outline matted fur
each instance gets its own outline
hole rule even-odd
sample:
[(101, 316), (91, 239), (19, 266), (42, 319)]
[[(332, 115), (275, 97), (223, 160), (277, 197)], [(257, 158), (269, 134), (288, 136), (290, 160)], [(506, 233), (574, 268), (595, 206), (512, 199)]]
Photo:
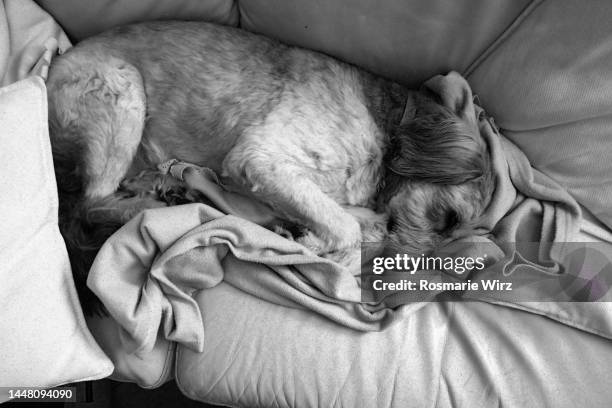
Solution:
[(281, 217), (306, 233), (296, 239), (321, 254), (338, 253), (357, 246), (362, 239), (377, 240), (388, 239), (422, 253), (429, 251), (458, 227), (467, 225), (481, 214), (492, 191), (487, 149), (476, 128), (473, 109), (466, 109), (472, 93), (464, 79), (459, 80), (460, 97), (442, 101), (428, 91), (414, 91), (319, 53), (293, 47), (242, 30), (205, 23), (155, 22), (123, 27), (84, 41), (51, 63), (48, 82), (50, 132), (61, 200), (60, 223), (81, 288), (94, 255), (105, 238), (140, 210), (168, 204), (162, 200), (166, 188), (152, 188), (156, 178), (139, 178), (143, 171), (150, 176), (158, 164), (172, 158), (209, 167), (251, 196), (272, 205)]

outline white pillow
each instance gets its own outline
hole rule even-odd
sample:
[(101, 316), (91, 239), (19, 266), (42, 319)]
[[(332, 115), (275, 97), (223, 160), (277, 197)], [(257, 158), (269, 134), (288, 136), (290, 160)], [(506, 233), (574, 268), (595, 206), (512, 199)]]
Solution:
[[(41, 77), (31, 77), (0, 89), (0, 354), (0, 387), (21, 386), (35, 386), (50, 387), (72, 382), (102, 378), (112, 374), (113, 365), (97, 344), (87, 328), (75, 289), (65, 246), (57, 226), (58, 199), (47, 126), (47, 105), (46, 90)], [(0, 391), (0, 403), (8, 397)]]

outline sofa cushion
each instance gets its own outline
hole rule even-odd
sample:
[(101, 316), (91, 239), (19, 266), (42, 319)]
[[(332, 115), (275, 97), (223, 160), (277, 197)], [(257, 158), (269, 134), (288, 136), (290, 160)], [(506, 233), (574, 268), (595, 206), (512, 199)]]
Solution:
[(242, 28), (268, 35), (289, 43), (321, 51), (410, 85), (416, 85), (435, 74), (448, 72), (452, 69), (462, 71), (506, 29), (530, 0), (436, 0), (424, 2), (419, 0), (392, 0), (382, 3), (369, 0), (308, 2), (297, 0), (240, 0), (239, 4)]
[[(401, 406), (434, 406), (438, 377), (447, 329), (446, 309), (442, 303), (433, 303), (380, 332), (361, 332), (337, 324), (319, 315), (305, 310), (280, 306), (252, 296), (224, 282), (214, 288), (201, 291), (193, 297), (202, 311), (206, 339), (203, 352), (197, 353), (180, 344), (177, 348), (176, 380), (180, 389), (190, 398), (213, 404), (241, 407), (378, 407)], [(419, 405), (412, 405), (418, 395)]]
[(607, 407), (612, 398), (612, 389), (609, 385), (609, 368), (612, 363), (612, 346), (609, 340), (576, 330), (540, 316), (481, 302), (433, 302), (381, 332), (359, 332), (340, 326), (307, 311), (270, 304), (223, 283), (213, 288), (202, 291), (194, 297), (201, 309), (206, 335), (203, 353), (196, 353), (179, 344), (177, 353), (176, 380), (179, 387), (188, 397), (208, 403), (238, 407), (454, 407)]
[(612, 122), (612, 23), (612, 2), (605, 0), (592, 0), (586, 7), (584, 2), (577, 0), (557, 0), (537, 3), (502, 43), (496, 45), (468, 77), (474, 90), (489, 113), (493, 115), (505, 134), (525, 152), (533, 166), (555, 179), (600, 220), (612, 228)]
[[(31, 77), (0, 89), (0, 189), (2, 196), (0, 203), (0, 334), (0, 387), (19, 386), (38, 386), (49, 387), (71, 382), (106, 377), (112, 372), (113, 366), (92, 337), (85, 323), (72, 278), (67, 252), (57, 225), (58, 201), (47, 126), (47, 101), (44, 83), (40, 77)], [(0, 402), (6, 399), (5, 390), (0, 389)]]

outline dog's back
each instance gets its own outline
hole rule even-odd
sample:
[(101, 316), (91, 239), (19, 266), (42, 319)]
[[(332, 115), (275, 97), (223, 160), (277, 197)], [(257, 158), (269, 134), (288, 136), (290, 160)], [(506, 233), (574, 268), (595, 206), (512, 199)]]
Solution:
[[(198, 22), (152, 22), (118, 28), (78, 44), (64, 56), (53, 62), (48, 79), (50, 107), (58, 107), (67, 113), (52, 112), (51, 131), (64, 131), (71, 126), (65, 120), (71, 120), (70, 114), (84, 110), (83, 95), (74, 95), (69, 92), (95, 92), (105, 86), (109, 104), (118, 103), (113, 99), (129, 87), (137, 88), (140, 81), (146, 102), (146, 120), (143, 142), (152, 148), (147, 153), (171, 152), (177, 157), (221, 171), (221, 161), (246, 127), (262, 122), (268, 113), (276, 107), (292, 86), (299, 87), (301, 96), (308, 96), (305, 91), (309, 86), (313, 89), (312, 106), (328, 104), (325, 109), (339, 116), (352, 105), (361, 105), (364, 101), (341, 101), (349, 89), (361, 87), (360, 80), (364, 73), (353, 67), (322, 55), (284, 45), (276, 41), (237, 29)], [(172, 157), (154, 157), (154, 161), (162, 161)], [(73, 87), (65, 86), (67, 81), (75, 83)], [(110, 77), (115, 83), (107, 83)]]
[[(205, 160), (208, 166), (215, 167), (214, 159), (221, 156), (244, 126), (264, 113), (272, 95), (279, 93), (278, 84), (260, 77), (271, 71), (270, 59), (275, 58), (271, 53), (281, 54), (283, 47), (273, 46), (271, 40), (249, 44), (250, 37), (241, 36), (238, 29), (231, 36), (214, 25), (199, 23), (162, 23), (148, 23), (116, 29), (78, 44), (65, 55), (54, 60), (50, 70), (48, 84), (51, 113), (51, 131), (56, 138), (78, 140), (83, 135), (71, 135), (66, 133), (83, 131), (74, 128), (92, 116), (92, 120), (114, 122), (122, 118), (102, 118), (93, 116), (107, 114), (97, 109), (92, 112), (88, 102), (95, 103), (94, 98), (107, 99), (108, 104), (121, 104), (123, 95), (142, 92), (142, 97), (125, 104), (146, 106), (145, 139), (155, 143), (181, 142), (173, 146), (160, 146), (156, 151), (180, 150), (185, 160), (200, 163)], [(214, 143), (208, 144), (204, 133), (227, 135), (227, 144)], [(248, 56), (249, 46), (269, 47), (262, 52)], [(197, 146), (188, 143), (198, 134), (203, 134)], [(226, 110), (220, 111), (218, 106), (225, 106)]]

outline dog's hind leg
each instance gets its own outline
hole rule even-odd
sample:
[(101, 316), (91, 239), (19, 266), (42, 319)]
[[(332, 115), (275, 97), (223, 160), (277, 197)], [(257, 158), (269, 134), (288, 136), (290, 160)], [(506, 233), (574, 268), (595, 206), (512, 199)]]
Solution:
[[(137, 69), (125, 61), (104, 55), (93, 50), (82, 51), (77, 48), (56, 59), (50, 69), (48, 84), (49, 118), (51, 137), (55, 160), (60, 162), (59, 166), (68, 166), (82, 182), (81, 187), (86, 200), (94, 200), (111, 195), (115, 192), (131, 165), (141, 140), (145, 122), (146, 98), (142, 79)], [(57, 181), (61, 188), (62, 179)]]

